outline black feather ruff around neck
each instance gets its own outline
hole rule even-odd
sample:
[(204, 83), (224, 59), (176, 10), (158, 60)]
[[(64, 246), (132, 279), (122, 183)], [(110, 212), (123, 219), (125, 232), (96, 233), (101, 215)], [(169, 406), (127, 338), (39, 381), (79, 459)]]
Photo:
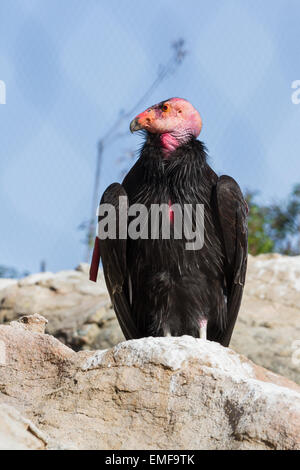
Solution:
[(182, 185), (184, 180), (189, 184), (195, 182), (210, 168), (207, 164), (207, 151), (205, 145), (201, 142), (192, 137), (189, 141), (181, 145), (166, 158), (163, 153), (159, 136), (148, 134), (147, 139), (142, 148), (139, 162), (143, 168), (145, 180), (150, 182), (172, 179), (174, 184), (180, 180)]

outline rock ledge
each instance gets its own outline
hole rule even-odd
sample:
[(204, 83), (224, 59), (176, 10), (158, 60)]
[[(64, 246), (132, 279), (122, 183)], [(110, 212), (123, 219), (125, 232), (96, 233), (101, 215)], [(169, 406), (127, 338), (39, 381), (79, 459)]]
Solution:
[[(120, 343), (114, 348), (96, 352), (82, 351), (76, 353), (51, 336), (18, 326), (12, 321), (12, 325), (0, 325), (0, 348), (3, 354), (0, 363), (0, 404), (15, 408), (22, 416), (22, 421), (34, 425), (35, 441), (29, 443), (30, 447), (73, 449), (300, 449), (300, 387), (288, 380), (256, 365), (244, 357), (215, 343), (185, 336), (178, 338), (147, 338)], [(8, 422), (0, 415), (0, 441)]]

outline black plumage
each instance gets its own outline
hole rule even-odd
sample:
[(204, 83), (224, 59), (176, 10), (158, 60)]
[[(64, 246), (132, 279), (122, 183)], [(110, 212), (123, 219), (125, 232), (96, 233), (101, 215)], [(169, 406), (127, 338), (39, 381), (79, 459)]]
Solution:
[(106, 282), (117, 317), (126, 339), (148, 336), (162, 336), (169, 332), (173, 337), (185, 334), (199, 337), (199, 322), (203, 319), (208, 320), (207, 329), (207, 338), (228, 347), (240, 306), (245, 279), (247, 259), (247, 207), (238, 184), (229, 176), (218, 177), (208, 164), (206, 150), (203, 144), (193, 137), (186, 143), (178, 147), (169, 158), (165, 158), (161, 148), (159, 136), (149, 133), (138, 160), (125, 178), (122, 184), (115, 183), (108, 187), (104, 193), (100, 203), (111, 203), (118, 209), (119, 196), (126, 196), (128, 206), (139, 202), (150, 208), (151, 204), (176, 203), (182, 206), (186, 204), (204, 204), (204, 246), (201, 250), (191, 251), (185, 249), (186, 239), (177, 240), (172, 233), (169, 240), (138, 239), (114, 240), (109, 239), (99, 240), (100, 250)]

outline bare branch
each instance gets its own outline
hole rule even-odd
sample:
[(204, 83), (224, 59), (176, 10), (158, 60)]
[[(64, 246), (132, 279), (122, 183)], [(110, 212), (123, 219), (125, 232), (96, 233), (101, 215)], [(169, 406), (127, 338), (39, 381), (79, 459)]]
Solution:
[[(187, 54), (185, 48), (185, 41), (181, 38), (172, 43), (173, 53), (166, 65), (160, 65), (157, 76), (150, 86), (135, 104), (130, 109), (126, 110), (122, 109), (113, 124), (108, 130), (100, 139), (98, 143), (97, 150), (96, 168), (93, 191), (92, 200), (91, 217), (87, 227), (87, 233), (85, 242), (87, 247), (85, 258), (88, 262), (94, 237), (96, 226), (96, 210), (98, 202), (101, 172), (101, 168), (103, 159), (103, 152), (111, 143), (128, 135), (129, 131), (120, 131), (120, 126), (132, 116), (153, 93), (158, 86), (165, 80), (168, 75), (175, 73), (176, 69), (181, 65)], [(80, 226), (85, 226), (85, 224)]]

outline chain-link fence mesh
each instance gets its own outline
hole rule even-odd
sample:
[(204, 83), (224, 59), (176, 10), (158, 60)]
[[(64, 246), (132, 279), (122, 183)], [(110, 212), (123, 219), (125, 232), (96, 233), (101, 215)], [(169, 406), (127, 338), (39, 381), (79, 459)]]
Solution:
[(95, 203), (107, 185), (121, 178), (124, 172), (133, 162), (141, 142), (139, 137), (130, 135), (128, 129), (130, 118), (150, 105), (173, 96), (185, 97), (192, 102), (202, 115), (204, 126), (201, 136), (209, 150), (211, 164), (217, 172), (231, 174), (244, 189), (260, 190), (263, 201), (285, 197), (294, 183), (299, 182), (300, 107), (292, 102), (292, 82), (300, 78), (299, 61), (300, 36), (299, 31), (300, 5), (299, 0), (216, 0), (210, 1), (138, 0), (67, 0), (63, 1), (3, 0), (0, 5), (0, 79), (5, 84), (6, 104), (0, 104), (1, 140), (0, 152), (1, 184), (1, 252), (0, 265), (15, 267), (19, 272), (45, 269), (54, 270), (73, 267), (86, 257), (85, 241), (91, 216)]

